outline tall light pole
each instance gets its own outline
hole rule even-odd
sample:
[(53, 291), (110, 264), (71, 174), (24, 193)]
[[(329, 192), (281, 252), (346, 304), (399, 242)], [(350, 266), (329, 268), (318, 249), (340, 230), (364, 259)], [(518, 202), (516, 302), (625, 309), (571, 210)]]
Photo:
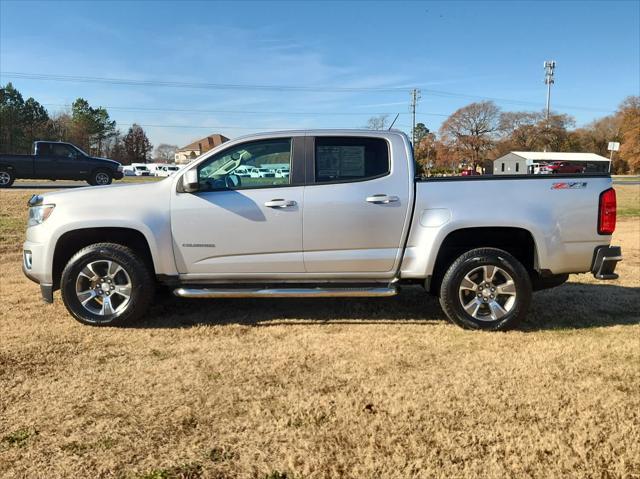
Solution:
[(551, 85), (554, 84), (554, 70), (557, 62), (553, 61), (544, 61), (545, 77), (545, 83), (547, 86), (546, 109), (546, 120), (549, 121), (550, 111), (550, 103)]
[(410, 106), (412, 113), (412, 141), (414, 148), (416, 147), (415, 143), (416, 139), (415, 133), (416, 121), (416, 106), (421, 97), (420, 90), (414, 88), (411, 92), (411, 102)]

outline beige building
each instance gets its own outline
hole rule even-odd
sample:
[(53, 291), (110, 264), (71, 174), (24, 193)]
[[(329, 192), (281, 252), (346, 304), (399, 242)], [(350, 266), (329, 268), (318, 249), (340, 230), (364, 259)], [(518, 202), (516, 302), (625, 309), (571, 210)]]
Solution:
[(229, 140), (228, 138), (220, 134), (213, 134), (178, 149), (175, 154), (175, 164), (185, 164), (189, 163), (204, 153), (212, 149)]

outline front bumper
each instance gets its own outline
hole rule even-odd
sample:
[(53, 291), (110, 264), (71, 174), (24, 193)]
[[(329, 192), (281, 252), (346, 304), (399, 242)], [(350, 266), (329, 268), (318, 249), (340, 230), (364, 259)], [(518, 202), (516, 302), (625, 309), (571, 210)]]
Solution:
[(40, 287), (42, 300), (47, 303), (53, 303), (53, 285), (40, 283), (39, 279), (35, 276), (28, 270), (26, 265), (23, 260), (22, 270), (26, 277), (33, 282), (38, 283)]
[(22, 271), (27, 278), (40, 285), (41, 294), (44, 301), (48, 303), (53, 303), (53, 294), (54, 288), (52, 282), (51, 274), (46, 274), (51, 268), (46, 266), (45, 261), (46, 253), (44, 244), (27, 240), (23, 245)]
[(113, 177), (114, 179), (119, 180), (123, 178), (124, 177), (124, 173), (120, 171), (116, 171), (115, 173), (114, 171)]
[(599, 246), (594, 252), (594, 259), (591, 271), (596, 279), (607, 280), (617, 279), (619, 276), (614, 272), (617, 264), (622, 258), (621, 248), (618, 246)]

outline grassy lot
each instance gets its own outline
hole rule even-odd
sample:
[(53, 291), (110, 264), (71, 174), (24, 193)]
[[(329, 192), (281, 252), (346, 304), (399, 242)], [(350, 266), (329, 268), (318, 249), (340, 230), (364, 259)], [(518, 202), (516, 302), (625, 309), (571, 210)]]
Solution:
[(635, 182), (640, 181), (640, 175), (613, 175), (613, 177), (614, 181), (619, 182)]
[[(375, 300), (251, 300), (179, 301), (160, 295), (148, 319), (135, 327), (124, 329), (82, 327), (68, 316), (57, 294), (54, 306), (40, 303), (38, 288), (20, 273), (20, 251), (29, 191), (0, 191), (0, 305), (0, 476), (4, 478), (48, 477), (161, 478), (430, 478), (435, 477), (640, 478), (640, 217), (620, 218), (614, 242), (623, 246), (620, 280), (600, 284), (589, 275), (576, 275), (561, 288), (536, 293), (528, 320), (519, 331), (495, 334), (461, 330), (447, 323), (436, 302), (418, 289), (408, 289), (395, 298)], [(617, 186), (621, 212), (637, 208), (640, 186)]]
[(640, 185), (615, 185), (618, 207), (618, 215), (622, 217), (636, 217), (640, 216)]

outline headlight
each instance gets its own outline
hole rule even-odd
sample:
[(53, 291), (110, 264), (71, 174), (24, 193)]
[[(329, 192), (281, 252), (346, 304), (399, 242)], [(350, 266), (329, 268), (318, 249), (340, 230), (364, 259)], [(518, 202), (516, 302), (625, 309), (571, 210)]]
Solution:
[(43, 205), (33, 206), (29, 208), (28, 227), (38, 225), (42, 223), (50, 216), (52, 212), (55, 207), (52, 203), (47, 205)]
[(122, 173), (123, 171), (124, 173), (124, 169), (122, 165), (120, 165), (117, 167), (117, 171)]

